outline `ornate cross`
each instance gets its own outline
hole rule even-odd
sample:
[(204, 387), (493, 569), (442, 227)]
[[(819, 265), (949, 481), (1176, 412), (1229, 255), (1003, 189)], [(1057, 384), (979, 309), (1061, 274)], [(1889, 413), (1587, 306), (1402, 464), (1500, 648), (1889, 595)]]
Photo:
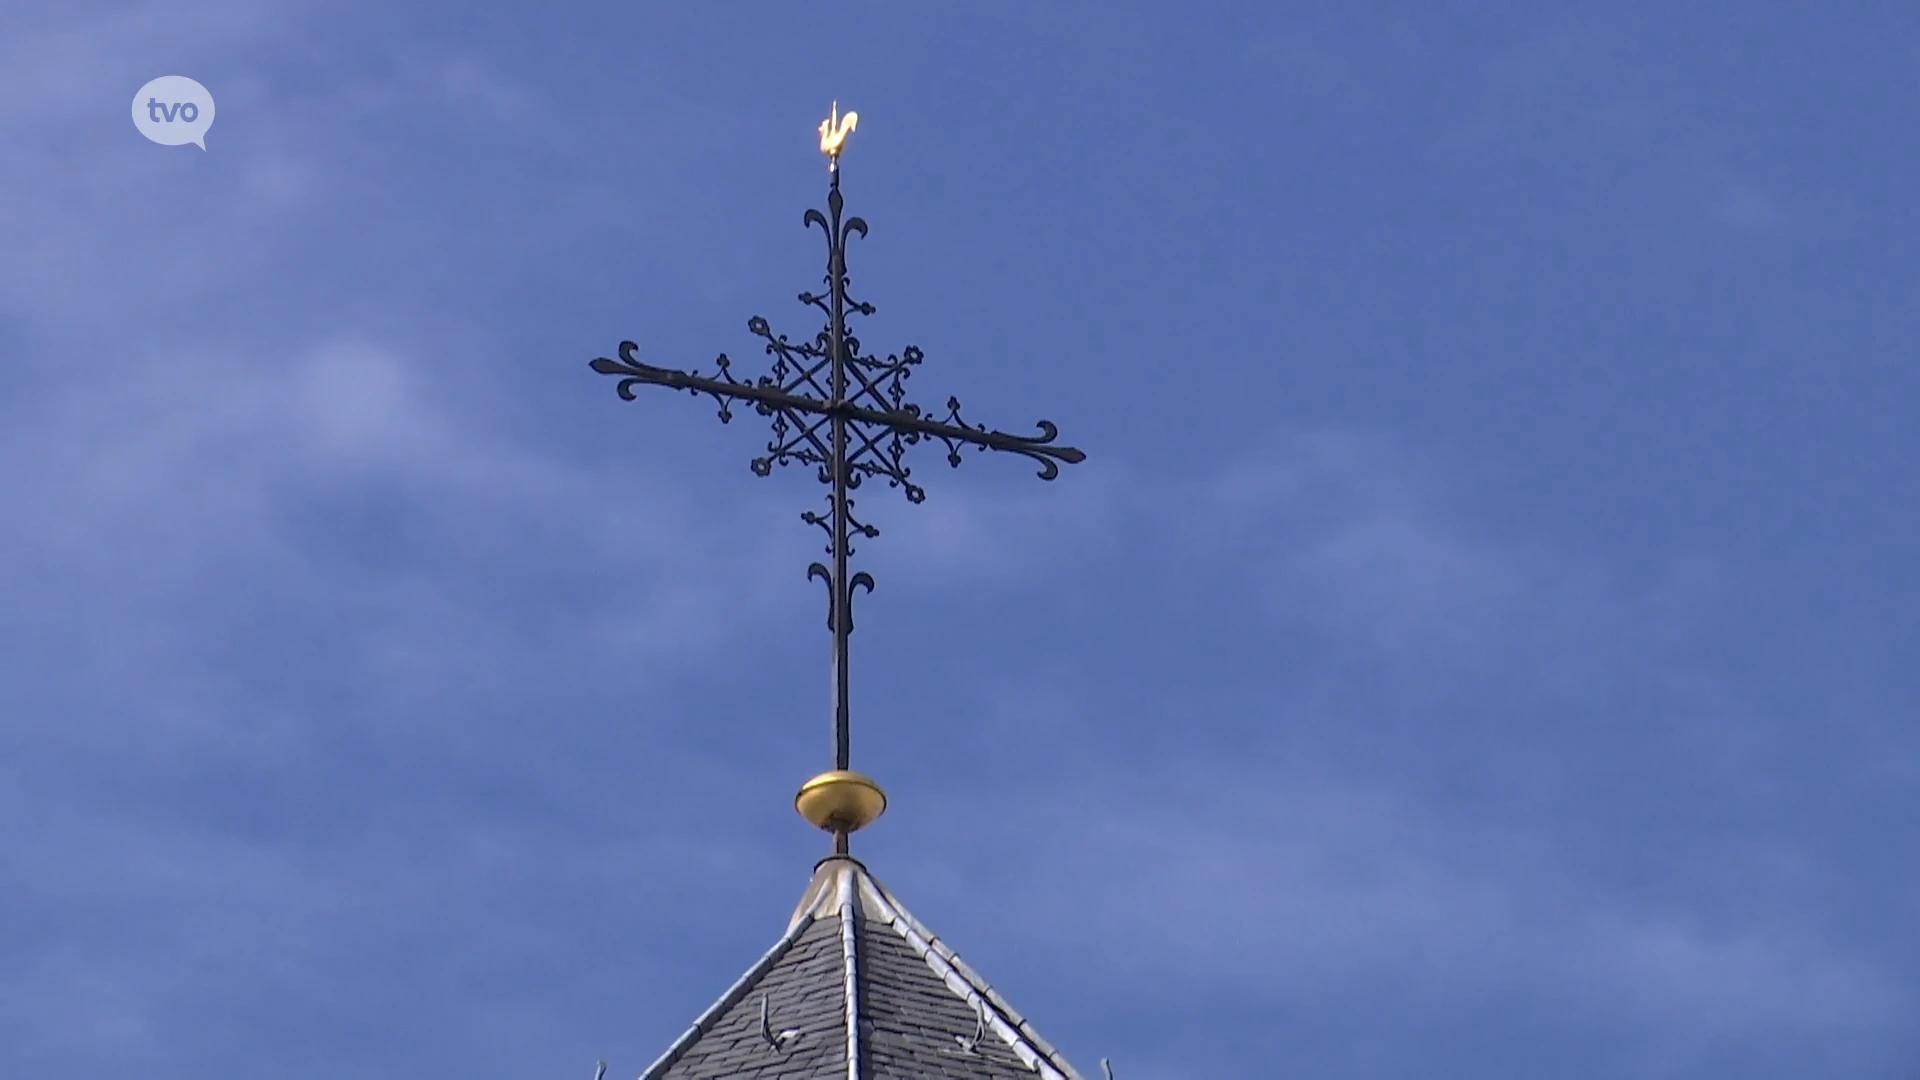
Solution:
[[(830, 485), (825, 513), (806, 511), (801, 519), (824, 530), (832, 565), (810, 564), (807, 577), (824, 580), (829, 594), (828, 624), (833, 636), (833, 722), (836, 770), (849, 770), (849, 643), (854, 589), (873, 590), (875, 580), (865, 571), (848, 575), (853, 537), (874, 538), (879, 531), (856, 518), (851, 492), (868, 479), (883, 479), (916, 504), (927, 497), (905, 461), (907, 448), (928, 440), (944, 444), (950, 466), (959, 466), (963, 448), (1014, 453), (1038, 463), (1041, 480), (1057, 478), (1060, 462), (1078, 463), (1086, 457), (1079, 449), (1052, 445), (1059, 434), (1054, 424), (1040, 420), (1036, 436), (1013, 435), (971, 424), (961, 417), (959, 400), (949, 397), (942, 415), (906, 402), (905, 383), (924, 355), (913, 345), (883, 360), (862, 353), (860, 340), (848, 332), (847, 315), (871, 316), (876, 307), (850, 297), (845, 249), (852, 234), (868, 235), (868, 224), (859, 217), (842, 218), (839, 158), (857, 122), (857, 113), (838, 114), (837, 102), (832, 116), (820, 125), (821, 149), (829, 157), (830, 179), (826, 214), (809, 208), (803, 224), (822, 228), (827, 239), (826, 293), (800, 293), (799, 300), (826, 315), (826, 326), (810, 341), (794, 343), (758, 315), (748, 320), (749, 333), (765, 341), (765, 352), (773, 358), (770, 373), (745, 381), (733, 375), (730, 357), (720, 354), (713, 375), (652, 366), (638, 359), (634, 341), (621, 342), (618, 360), (601, 357), (591, 362), (593, 371), (618, 377), (617, 394), (632, 402), (637, 384), (659, 385), (713, 398), (722, 422), (731, 421), (735, 405), (746, 403), (773, 422), (766, 454), (750, 461), (756, 475), (767, 476), (777, 464), (815, 465), (820, 482)], [(846, 828), (835, 828), (839, 849), (844, 850)]]

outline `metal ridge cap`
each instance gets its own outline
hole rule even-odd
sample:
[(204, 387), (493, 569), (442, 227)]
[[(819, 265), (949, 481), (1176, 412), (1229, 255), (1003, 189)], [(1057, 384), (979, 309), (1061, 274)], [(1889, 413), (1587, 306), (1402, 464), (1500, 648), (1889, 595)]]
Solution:
[(854, 872), (841, 872), (836, 875), (838, 881), (837, 896), (840, 919), (845, 1003), (844, 1008), (848, 1080), (861, 1080), (861, 1020), (859, 1008), (859, 972), (857, 927), (858, 903)]

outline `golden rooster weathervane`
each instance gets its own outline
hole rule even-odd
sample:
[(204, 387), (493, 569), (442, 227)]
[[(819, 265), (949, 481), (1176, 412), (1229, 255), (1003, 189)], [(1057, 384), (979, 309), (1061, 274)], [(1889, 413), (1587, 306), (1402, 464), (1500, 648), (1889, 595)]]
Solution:
[(821, 122), (819, 127), (821, 151), (829, 156), (829, 171), (837, 171), (837, 160), (848, 138), (854, 132), (859, 114), (853, 111), (840, 115), (835, 101), (829, 118)]

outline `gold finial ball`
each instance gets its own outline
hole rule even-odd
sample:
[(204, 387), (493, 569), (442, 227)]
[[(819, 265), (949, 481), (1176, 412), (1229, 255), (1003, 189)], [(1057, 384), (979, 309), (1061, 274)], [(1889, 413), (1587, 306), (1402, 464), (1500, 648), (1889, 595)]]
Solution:
[(883, 813), (887, 805), (886, 795), (874, 781), (865, 775), (847, 770), (834, 770), (815, 776), (802, 786), (795, 798), (796, 809), (808, 822), (825, 831), (852, 833), (873, 822)]

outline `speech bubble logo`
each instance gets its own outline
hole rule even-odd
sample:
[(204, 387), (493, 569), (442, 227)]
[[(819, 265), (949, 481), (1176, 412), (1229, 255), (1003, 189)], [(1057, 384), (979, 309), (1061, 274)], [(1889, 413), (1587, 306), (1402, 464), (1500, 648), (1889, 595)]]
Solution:
[(140, 88), (133, 101), (131, 113), (134, 124), (147, 139), (159, 144), (173, 146), (192, 144), (205, 150), (205, 134), (215, 118), (215, 103), (206, 88), (195, 80), (184, 76), (171, 75), (154, 79)]

